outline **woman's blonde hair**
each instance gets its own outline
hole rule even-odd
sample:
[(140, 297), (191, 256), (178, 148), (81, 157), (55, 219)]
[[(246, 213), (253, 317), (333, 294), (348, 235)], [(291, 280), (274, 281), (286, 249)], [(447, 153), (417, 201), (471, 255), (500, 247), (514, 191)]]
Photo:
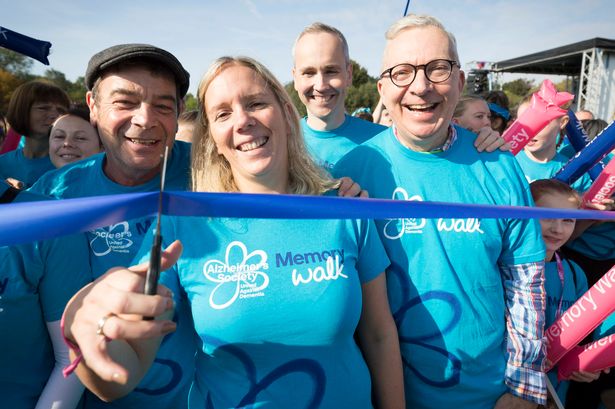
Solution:
[(482, 101), (487, 105), (485, 99), (480, 96), (476, 95), (467, 95), (462, 97), (461, 97), (456, 106), (453, 116), (453, 118), (457, 118), (463, 115), (467, 108), (470, 103), (477, 101)]
[(307, 151), (302, 134), (299, 115), (284, 88), (269, 70), (257, 61), (248, 57), (230, 57), (226, 56), (217, 59), (203, 76), (198, 88), (199, 113), (195, 126), (192, 153), (192, 190), (196, 191), (219, 192), (234, 192), (239, 191), (235, 183), (230, 165), (224, 156), (218, 153), (216, 145), (210, 132), (209, 124), (206, 113), (205, 95), (212, 81), (227, 68), (234, 66), (241, 66), (249, 68), (261, 78), (272, 91), (284, 114), (290, 131), (287, 140), (289, 172), (289, 193), (312, 195), (320, 195), (329, 190), (337, 188), (338, 184), (322, 169), (316, 164)]

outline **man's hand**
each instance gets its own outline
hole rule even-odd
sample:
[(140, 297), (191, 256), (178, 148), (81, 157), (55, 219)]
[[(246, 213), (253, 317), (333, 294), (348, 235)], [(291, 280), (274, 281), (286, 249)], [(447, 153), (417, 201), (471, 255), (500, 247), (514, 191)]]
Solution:
[(502, 151), (510, 151), (511, 147), (500, 135), (497, 131), (494, 130), (487, 126), (480, 129), (477, 137), (475, 140), (474, 145), (479, 152), (492, 152), (499, 148)]
[(362, 190), (360, 185), (348, 177), (343, 177), (339, 179), (340, 184), (338, 188), (338, 196), (343, 197), (358, 197), (365, 198), (369, 197), (367, 190)]
[(493, 409), (534, 409), (538, 407), (536, 403), (529, 401), (523, 399), (509, 393), (505, 393), (498, 399)]

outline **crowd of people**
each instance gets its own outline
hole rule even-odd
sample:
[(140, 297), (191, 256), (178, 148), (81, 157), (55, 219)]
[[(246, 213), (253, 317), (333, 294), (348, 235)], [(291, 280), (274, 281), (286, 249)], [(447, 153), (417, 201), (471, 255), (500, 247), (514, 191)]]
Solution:
[[(612, 223), (569, 219), (408, 218), (399, 219), (291, 220), (163, 216), (158, 232), (152, 216), (126, 220), (78, 235), (0, 248), (0, 327), (11, 336), (3, 337), (4, 357), (0, 372), (3, 401), (15, 408), (231, 408), (256, 407), (361, 408), (492, 409), (553, 407), (559, 399), (569, 408), (615, 407), (615, 384), (610, 373), (576, 371), (568, 380), (557, 380), (557, 367), (547, 374), (545, 330), (615, 263), (615, 230)], [(501, 135), (513, 118), (504, 92), (462, 97), (465, 82), (455, 38), (434, 16), (409, 15), (393, 23), (387, 32), (378, 86), (379, 106), (348, 113), (343, 102), (353, 79), (347, 40), (337, 28), (314, 22), (299, 33), (292, 50), (294, 86), (308, 114), (301, 119), (283, 86), (265, 66), (249, 57), (222, 57), (213, 62), (199, 82), (197, 111), (183, 111), (191, 76), (169, 51), (148, 44), (120, 44), (95, 53), (85, 70), (86, 108), (72, 108), (64, 90), (36, 80), (22, 85), (12, 94), (7, 119), (23, 145), (0, 156), (0, 196), (3, 203), (155, 191), (160, 188), (163, 151), (168, 150), (164, 189), (183, 191), (355, 196), (385, 199), (578, 209), (591, 182), (588, 175), (572, 186), (550, 179), (566, 162), (565, 117), (554, 119), (515, 157)], [(160, 282), (155, 295), (143, 294), (154, 235), (163, 236)], [(577, 115), (593, 138), (607, 122)], [(594, 335), (602, 337), (614, 332), (607, 318)], [(611, 211), (614, 200), (606, 199), (593, 207)], [(549, 381), (556, 387), (557, 399), (546, 392)]]

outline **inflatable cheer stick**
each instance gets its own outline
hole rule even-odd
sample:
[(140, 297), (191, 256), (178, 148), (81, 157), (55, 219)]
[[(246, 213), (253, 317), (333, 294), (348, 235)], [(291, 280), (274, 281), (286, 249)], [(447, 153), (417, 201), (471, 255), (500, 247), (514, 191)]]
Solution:
[(611, 160), (588, 190), (583, 196), (582, 201), (584, 208), (587, 203), (601, 203), (602, 200), (610, 198), (615, 191), (615, 160)]
[(568, 379), (572, 373), (577, 371), (596, 372), (615, 366), (615, 333), (596, 341), (582, 346), (578, 346), (574, 348), (562, 358), (558, 365), (558, 380)]
[(17, 33), (4, 27), (0, 27), (0, 47), (4, 47), (37, 60), (48, 66), (50, 61), (47, 58), (51, 44), (49, 41), (43, 41)]
[(606, 273), (581, 297), (548, 328), (545, 333), (548, 345), (547, 350), (547, 357), (553, 366), (570, 350), (575, 347), (588, 334), (593, 330), (608, 316), (615, 310), (615, 265)]
[[(581, 122), (576, 117), (576, 116), (572, 110), (568, 110), (569, 121), (566, 125), (566, 133), (570, 143), (576, 152), (580, 151), (590, 142), (587, 134)], [(597, 178), (606, 165), (600, 161), (588, 171), (588, 173), (594, 182)]]
[(46, 65), (49, 65), (48, 57), (51, 45), (51, 43), (47, 41), (43, 41), (32, 38), (13, 31), (0, 26), (0, 46), (4, 47), (35, 59)]
[(615, 148), (615, 122), (613, 122), (591, 141), (587, 144), (585, 148), (576, 154), (559, 172), (554, 175), (554, 178), (570, 185), (577, 180), (595, 164), (606, 156), (609, 152)]
[(533, 94), (530, 103), (530, 107), (522, 113), (502, 135), (505, 141), (511, 144), (511, 152), (515, 155), (537, 134), (548, 124), (554, 119), (565, 115), (567, 112), (559, 107), (575, 98), (572, 94), (565, 92), (557, 92), (553, 83), (549, 80), (544, 80), (539, 91)]

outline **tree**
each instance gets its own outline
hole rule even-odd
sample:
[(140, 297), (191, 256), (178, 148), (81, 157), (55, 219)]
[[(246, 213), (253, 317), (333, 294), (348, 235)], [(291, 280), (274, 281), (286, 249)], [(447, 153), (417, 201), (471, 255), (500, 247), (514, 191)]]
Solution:
[(505, 93), (509, 94), (513, 94), (517, 96), (523, 97), (527, 95), (534, 86), (534, 81), (522, 78), (521, 78), (503, 84), (502, 88)]
[(32, 59), (28, 58), (28, 57), (10, 50), (0, 47), (0, 70), (8, 72), (18, 77), (22, 77), (27, 76), (33, 63)]
[(353, 81), (353, 87), (359, 87), (364, 84), (372, 82), (376, 83), (376, 79), (370, 76), (365, 68), (355, 61), (351, 59), (351, 63), (353, 71), (352, 77)]
[(374, 108), (377, 104), (379, 99), (379, 95), (377, 90), (376, 81), (371, 81), (356, 87), (354, 86), (348, 89), (345, 105), (347, 112), (351, 113), (359, 108), (365, 107)]
[(298, 94), (294, 87), (294, 82), (291, 81), (285, 85), (286, 92), (288, 93), (295, 107), (299, 113), (301, 117), (307, 116), (307, 110), (305, 106), (300, 99)]
[(10, 72), (0, 68), (0, 118), (4, 117), (7, 111), (9, 101), (13, 91), (18, 86), (23, 82), (21, 79)]
[(85, 104), (85, 97), (87, 90), (85, 83), (85, 79), (82, 75), (73, 82), (71, 84), (67, 90), (66, 90), (70, 98), (73, 103), (81, 104)]
[(190, 111), (199, 109), (198, 108), (198, 102), (196, 98), (193, 94), (189, 93), (188, 92), (184, 98), (185, 106), (185, 111)]
[(85, 104), (85, 95), (87, 91), (85, 83), (84, 77), (78, 77), (76, 81), (72, 82), (66, 78), (65, 74), (55, 69), (47, 69), (42, 78), (51, 82), (65, 91), (69, 96), (71, 102), (78, 104)]

